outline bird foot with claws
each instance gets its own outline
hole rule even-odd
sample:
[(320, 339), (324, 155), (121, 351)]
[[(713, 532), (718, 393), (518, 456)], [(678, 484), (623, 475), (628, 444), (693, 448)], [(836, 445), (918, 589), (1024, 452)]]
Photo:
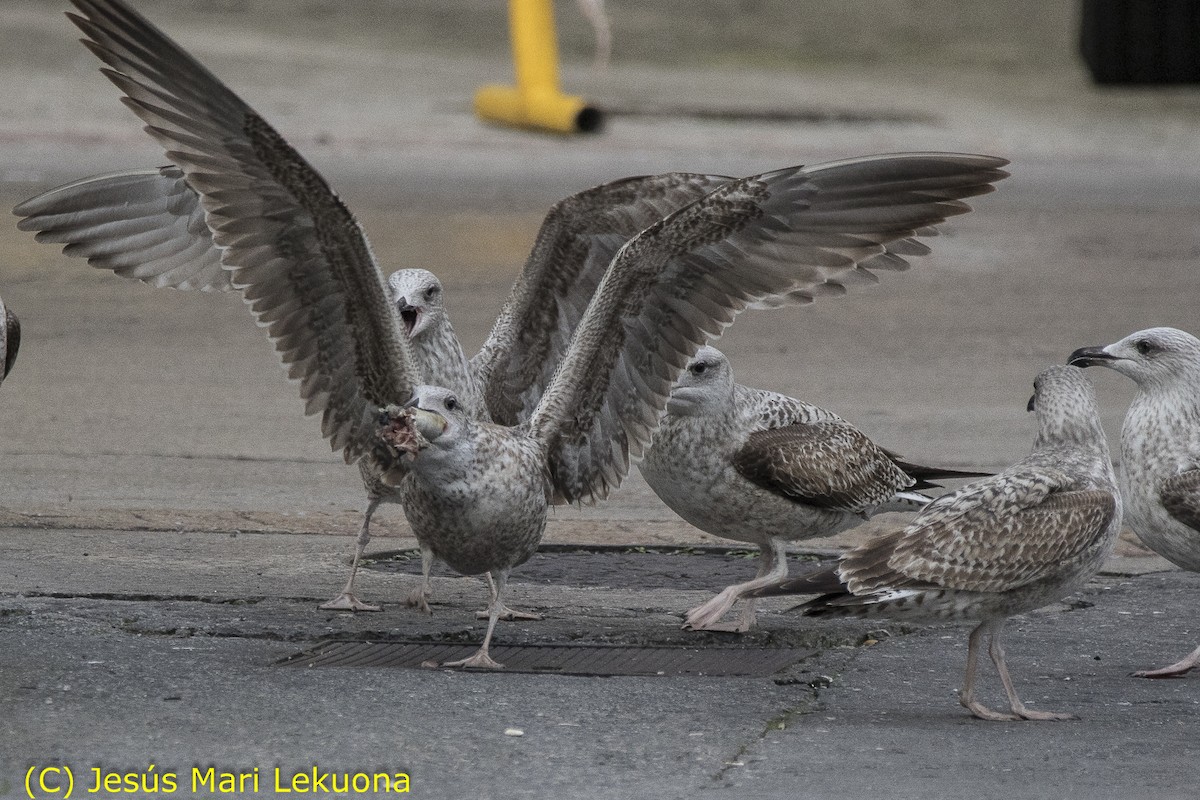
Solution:
[(503, 665), (492, 659), (486, 650), (481, 649), (471, 656), (465, 659), (451, 662), (444, 662), (440, 666), (444, 668), (481, 669), (496, 670), (503, 669)]
[(320, 605), (319, 608), (325, 610), (336, 610), (360, 612), (378, 612), (382, 611), (382, 607), (378, 605), (369, 604), (359, 600), (353, 593), (343, 592), (331, 600)]
[[(498, 613), (497, 619), (507, 621), (525, 620), (532, 621), (540, 621), (545, 618), (541, 615), (529, 612), (518, 611), (502, 605)], [(474, 612), (476, 619), (489, 619), (489, 611), (486, 609)]]

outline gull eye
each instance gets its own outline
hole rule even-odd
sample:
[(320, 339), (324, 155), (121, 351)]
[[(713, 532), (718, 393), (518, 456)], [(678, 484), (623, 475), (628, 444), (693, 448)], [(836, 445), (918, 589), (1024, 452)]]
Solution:
[(693, 364), (689, 367), (689, 371), (694, 375), (700, 376), (705, 373), (708, 365), (702, 362)]
[(459, 407), (459, 402), (455, 397), (451, 396), (446, 399), (445, 404), (445, 408), (449, 411), (456, 411)]
[(436, 286), (427, 289), (424, 294), (426, 300), (432, 300), (437, 294), (438, 290)]
[(1154, 343), (1147, 339), (1142, 339), (1135, 344), (1135, 348), (1140, 355), (1147, 356), (1152, 354), (1159, 349)]

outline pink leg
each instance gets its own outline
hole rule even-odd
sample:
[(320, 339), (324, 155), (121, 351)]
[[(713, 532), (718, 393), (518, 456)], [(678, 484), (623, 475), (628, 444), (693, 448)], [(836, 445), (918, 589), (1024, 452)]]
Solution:
[(382, 610), (381, 606), (366, 603), (358, 599), (353, 591), (353, 587), (359, 563), (370, 540), (369, 523), (382, 498), (378, 497), (369, 497), (368, 505), (364, 513), (364, 517), (356, 543), (356, 549), (348, 581), (341, 593), (331, 600), (319, 606), (323, 610), (373, 611), (377, 612)]
[(744, 633), (754, 625), (756, 597), (747, 599), (739, 621), (722, 623), (721, 619), (737, 601), (756, 589), (782, 580), (787, 575), (786, 544), (782, 539), (771, 538), (761, 551), (759, 571), (754, 579), (745, 583), (729, 586), (704, 604), (689, 610), (683, 629)]
[(1194, 668), (1200, 665), (1200, 645), (1193, 652), (1178, 662), (1169, 666), (1157, 669), (1137, 671), (1131, 674), (1135, 677), (1150, 678), (1181, 677)]
[(502, 596), (506, 586), (508, 574), (508, 570), (496, 571), (494, 583), (488, 582), (491, 590), (491, 601), (489, 605), (489, 621), (484, 640), (478, 651), (468, 658), (452, 662), (444, 662), (441, 667), (458, 667), (478, 669), (502, 669), (503, 665), (492, 659), (489, 654), (490, 641), (494, 631), (500, 612), (503, 607)]

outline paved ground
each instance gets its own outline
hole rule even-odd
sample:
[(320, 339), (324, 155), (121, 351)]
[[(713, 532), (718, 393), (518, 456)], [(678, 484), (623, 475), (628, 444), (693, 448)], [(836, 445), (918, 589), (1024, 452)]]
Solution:
[[(271, 771), (409, 771), (417, 797), (688, 797), (707, 789), (762, 797), (1185, 797), (1195, 795), (1197, 680), (1131, 681), (1129, 670), (1173, 660), (1195, 645), (1197, 580), (1123, 542), (1120, 560), (1078, 597), (1012, 623), (1008, 646), (1017, 683), (1033, 706), (1076, 711), (1084, 721), (1057, 725), (990, 725), (971, 720), (956, 704), (967, 631), (957, 628), (904, 629), (882, 623), (810, 626), (774, 606), (748, 644), (817, 651), (777, 678), (612, 678), (451, 674), (435, 671), (282, 669), (272, 663), (327, 636), (477, 639), (482, 586), (469, 579), (440, 578), (435, 616), (421, 619), (399, 606), (410, 580), (371, 570), (364, 593), (387, 604), (384, 614), (356, 617), (313, 609), (340, 586), (362, 498), (356, 475), (329, 453), (237, 298), (149, 290), (91, 270), (12, 228), (0, 232), (0, 291), (26, 322), (23, 352), (0, 402), (0, 796), (18, 796), (31, 764), (116, 771), (261, 770), (260, 794), (271, 794)], [(312, 30), (264, 13), (221, 16), (222, 4), (193, 6), (172, 27), (173, 2), (146, 8), (275, 122), (328, 176), (359, 215), (385, 265), (429, 267), (443, 277), (458, 330), (469, 346), (481, 343), (547, 206), (568, 192), (627, 174), (679, 169), (739, 174), (860, 153), (927, 148), (990, 152), (1013, 159), (1013, 177), (935, 242), (936, 255), (876, 287), (813, 308), (745, 316), (722, 342), (742, 380), (829, 405), (905, 455), (952, 466), (999, 468), (1026, 452), (1032, 433), (1024, 408), (1034, 373), (1083, 344), (1104, 343), (1151, 323), (1195, 329), (1200, 95), (1189, 89), (1096, 92), (1062, 59), (947, 63), (917, 58), (876, 66), (826, 62), (784, 68), (727, 58), (618, 62), (604, 74), (569, 67), (567, 85), (619, 110), (602, 136), (567, 140), (479, 126), (467, 112), (473, 87), (508, 73), (496, 49), (470, 45), (478, 30), (445, 51), (377, 32), (398, 23), (376, 5)], [(52, 3), (2, 1), (0, 207), (82, 174), (161, 162)], [(600, 587), (588, 574), (546, 585), (518, 573), (514, 601), (546, 613), (546, 622), (501, 625), (500, 641), (739, 645), (732, 638), (681, 633), (678, 615), (707, 595), (701, 584)], [(628, 546), (717, 544), (673, 517), (636, 477), (607, 505), (555, 513), (547, 541)], [(1112, 435), (1132, 390), (1107, 371), (1095, 377)], [(378, 550), (410, 548), (401, 513), (380, 512)], [(747, 121), (749, 112), (791, 113), (796, 121)], [(660, 110), (732, 112), (709, 120)]]

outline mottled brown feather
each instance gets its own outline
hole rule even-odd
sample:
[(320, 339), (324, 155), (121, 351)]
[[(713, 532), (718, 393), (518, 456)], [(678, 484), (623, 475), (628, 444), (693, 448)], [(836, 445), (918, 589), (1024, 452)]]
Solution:
[(810, 167), (793, 167), (728, 183), (641, 232), (618, 251), (579, 326), (567, 354), (531, 418), (531, 430), (549, 449), (556, 490), (568, 500), (605, 496), (627, 472), (630, 459), (640, 457), (663, 410), (672, 385), (696, 349), (719, 336), (742, 309), (810, 301), (821, 286), (841, 286), (873, 277), (865, 263), (885, 252), (887, 243), (913, 236), (918, 230), (970, 209), (958, 199), (992, 191), (991, 183), (1004, 177), (1001, 159), (947, 154), (906, 154), (855, 159)]
[(892, 498), (898, 489), (907, 488), (913, 482), (893, 461), (886, 452), (853, 426), (838, 421), (823, 421), (806, 424), (794, 424), (753, 433), (733, 459), (734, 466), (743, 477), (761, 487), (795, 501), (823, 508), (834, 508), (863, 512)]
[(1188, 470), (1164, 481), (1160, 491), (1161, 504), (1173, 518), (1192, 529), (1200, 532), (1200, 470)]

